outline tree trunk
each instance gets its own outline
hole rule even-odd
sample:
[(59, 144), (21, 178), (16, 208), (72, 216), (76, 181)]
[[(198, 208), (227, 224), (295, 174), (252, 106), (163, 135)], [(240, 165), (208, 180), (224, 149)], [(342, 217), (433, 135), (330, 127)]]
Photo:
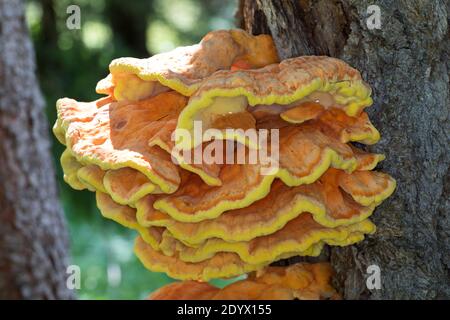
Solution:
[(35, 75), (34, 51), (27, 32), (22, 1), (12, 0), (1, 0), (0, 5), (0, 226), (0, 299), (47, 299), (72, 298), (73, 294), (66, 286), (66, 273), (68, 241), (62, 211), (58, 201), (54, 170), (50, 154), (48, 126), (44, 113), (44, 104)]
[(105, 13), (108, 18), (115, 37), (125, 48), (132, 48), (135, 54), (143, 58), (148, 56), (146, 45), (147, 18), (139, 17), (141, 12), (148, 12), (151, 8), (150, 6), (151, 2), (138, 2), (134, 1), (132, 4), (122, 0), (110, 0), (106, 2)]
[(53, 0), (41, 0), (42, 10), (42, 31), (38, 34), (42, 37), (42, 41), (49, 46), (57, 46), (57, 40), (58, 34), (57, 36), (56, 21), (56, 12), (55, 12)]
[[(363, 77), (373, 88), (374, 105), (367, 109), (372, 121), (382, 134), (382, 141), (367, 150), (386, 154), (387, 159), (378, 167), (397, 179), (398, 186), (395, 194), (378, 208), (372, 218), (378, 228), (376, 234), (357, 245), (343, 248), (331, 248), (329, 258), (337, 273), (334, 281), (346, 299), (450, 299), (450, 180), (449, 165), (450, 161), (449, 82), (449, 34), (448, 27), (450, 8), (448, 1), (434, 0), (367, 1), (361, 0), (241, 0), (238, 16), (242, 27), (256, 34), (270, 32), (274, 38), (281, 59), (309, 54), (328, 55), (343, 59), (362, 72)], [(366, 286), (367, 266), (377, 264), (381, 270), (382, 289), (369, 291)], [(369, 30), (365, 20), (369, 17), (367, 10), (370, 4), (377, 4), (381, 10), (381, 29)]]

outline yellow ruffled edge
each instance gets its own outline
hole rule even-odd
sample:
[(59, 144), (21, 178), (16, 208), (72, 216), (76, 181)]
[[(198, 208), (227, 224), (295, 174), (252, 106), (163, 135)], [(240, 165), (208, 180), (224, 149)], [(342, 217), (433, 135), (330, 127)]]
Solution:
[(110, 171), (106, 171), (103, 181), (103, 184), (106, 191), (116, 203), (123, 205), (132, 205), (134, 206), (137, 201), (147, 195), (152, 193), (156, 190), (156, 186), (150, 182), (145, 183), (139, 187), (136, 191), (131, 194), (128, 198), (124, 197), (119, 193), (115, 192), (112, 187), (110, 179)]
[[(82, 166), (77, 172), (78, 179), (88, 188), (88, 190), (95, 192), (95, 191), (99, 191), (104, 193), (108, 193), (107, 192), (104, 187), (103, 182), (103, 177), (100, 179), (95, 179), (95, 177), (91, 175), (88, 166)], [(101, 170), (100, 168), (97, 169)]]
[(100, 194), (96, 192), (97, 205), (101, 213), (105, 218), (113, 220), (123, 226), (137, 231), (140, 236), (136, 238), (134, 249), (134, 252), (143, 265), (149, 270), (155, 272), (163, 272), (173, 278), (183, 280), (188, 280), (192, 279), (197, 280), (208, 281), (215, 278), (227, 278), (236, 276), (263, 268), (263, 266), (245, 264), (237, 265), (235, 264), (226, 266), (219, 268), (208, 267), (203, 269), (201, 274), (190, 274), (171, 271), (168, 265), (164, 263), (160, 263), (152, 262), (148, 257), (146, 250), (143, 251), (139, 250), (138, 241), (144, 241), (147, 250), (152, 250), (157, 252), (157, 254), (164, 255), (159, 251), (159, 242), (151, 233), (151, 228), (144, 228), (136, 221), (127, 219), (123, 214), (123, 208), (118, 207), (117, 210), (105, 210), (99, 199)]
[(280, 118), (286, 122), (293, 124), (301, 124), (312, 119), (302, 120), (298, 120), (294, 118), (289, 117), (289, 115), (283, 112), (284, 113), (280, 113)]
[[(243, 263), (239, 265), (234, 264), (218, 267), (205, 267), (201, 272), (193, 273), (181, 272), (185, 270), (171, 268), (165, 263), (160, 263), (149, 258), (146, 250), (140, 250), (138, 243), (140, 241), (145, 241), (139, 237), (135, 241), (134, 252), (143, 265), (149, 270), (155, 272), (162, 272), (175, 279), (184, 280), (211, 281), (211, 279), (236, 277), (249, 272), (262, 270), (267, 264), (253, 264)], [(329, 241), (329, 245), (341, 246), (350, 245), (364, 239), (364, 233), (354, 231), (356, 232), (350, 233), (347, 239), (343, 240)], [(315, 244), (304, 253), (305, 256), (318, 256), (322, 250), (325, 243), (322, 241)], [(279, 256), (278, 259), (286, 259), (299, 254), (295, 252), (287, 252)], [(371, 227), (371, 231), (365, 233), (367, 234), (375, 232), (375, 227), (369, 220), (368, 222), (372, 225), (366, 224)], [(154, 250), (151, 245), (150, 246), (150, 250)], [(158, 255), (163, 253), (157, 252)]]
[[(107, 194), (117, 203), (121, 205), (128, 205), (133, 207), (138, 200), (151, 193), (157, 190), (155, 185), (151, 184), (150, 182), (145, 184), (138, 189), (138, 191), (134, 192), (130, 198), (123, 198), (112, 190), (108, 178), (108, 171), (106, 171), (100, 180), (95, 178), (91, 173), (88, 166), (97, 166), (92, 164), (85, 166), (78, 162), (75, 156), (71, 153), (69, 149), (66, 149), (61, 156), (60, 160), (64, 175), (64, 181), (71, 187), (76, 190), (82, 190), (87, 189), (93, 192), (99, 191)], [(98, 169), (103, 171), (99, 166)]]
[[(328, 215), (324, 205), (303, 195), (295, 196), (293, 203), (288, 205), (285, 210), (278, 212), (275, 218), (262, 225), (257, 225), (250, 229), (248, 228), (241, 232), (231, 232), (220, 225), (216, 225), (217, 228), (201, 229), (194, 233), (188, 232), (186, 233), (178, 228), (173, 224), (171, 219), (160, 220), (153, 222), (146, 222), (145, 226), (156, 226), (165, 227), (173, 236), (181, 242), (189, 246), (196, 246), (211, 238), (219, 238), (228, 242), (233, 242), (248, 241), (257, 237), (271, 234), (283, 228), (287, 223), (301, 214), (306, 212), (310, 213), (315, 221), (319, 224), (325, 227), (333, 228), (346, 225), (351, 225), (362, 221), (370, 217), (375, 208), (374, 206), (366, 207), (360, 214), (347, 219), (343, 218), (339, 219), (335, 219)], [(136, 204), (137, 213), (136, 216), (141, 225), (145, 215), (145, 209)]]
[(254, 271), (264, 268), (263, 264), (262, 266), (245, 264), (241, 265), (233, 264), (220, 267), (207, 267), (202, 269), (201, 273), (189, 274), (191, 273), (182, 273), (182, 270), (177, 270), (171, 269), (164, 263), (159, 263), (149, 258), (147, 253), (145, 250), (141, 250), (137, 243), (138, 243), (139, 236), (135, 242), (134, 253), (144, 266), (147, 269), (153, 272), (161, 272), (167, 274), (169, 277), (180, 280), (187, 280), (208, 281), (219, 278), (230, 278)]
[(279, 257), (285, 257), (289, 255), (295, 256), (300, 255), (305, 255), (311, 246), (321, 241), (327, 243), (328, 238), (334, 243), (339, 243), (342, 245), (347, 245), (353, 243), (349, 237), (352, 232), (357, 232), (362, 234), (375, 232), (375, 225), (367, 219), (350, 227), (344, 226), (328, 229), (315, 230), (311, 232), (309, 236), (301, 241), (293, 239), (282, 241), (273, 246), (267, 247), (259, 247), (256, 249), (249, 249), (249, 242), (227, 242), (220, 239), (212, 239), (208, 240), (199, 247), (195, 248), (178, 247), (172, 248), (166, 246), (164, 241), (161, 242), (160, 248), (163, 253), (167, 255), (173, 254), (175, 250), (178, 254), (179, 259), (186, 262), (196, 263), (210, 258), (220, 252), (230, 252), (238, 254), (241, 260), (250, 264), (269, 264), (280, 259)]
[(76, 190), (83, 190), (87, 188), (79, 179), (77, 175), (77, 171), (83, 166), (77, 162), (75, 158), (68, 149), (65, 149), (60, 158), (60, 163), (63, 170), (63, 178), (66, 183), (72, 188)]
[[(356, 201), (365, 201), (368, 207), (368, 211), (351, 219), (341, 219), (335, 220), (326, 215), (325, 209), (318, 206), (314, 207), (311, 202), (305, 200), (295, 203), (294, 207), (285, 214), (281, 215), (285, 219), (277, 219), (270, 229), (255, 229), (248, 233), (243, 233), (237, 237), (233, 237), (233, 241), (244, 241), (255, 237), (259, 235), (270, 234), (280, 228), (286, 223), (302, 212), (311, 212), (315, 220), (320, 224), (329, 227), (335, 227), (341, 225), (355, 223), (366, 218), (371, 214), (374, 209), (369, 207), (374, 206), (374, 202), (377, 205), (386, 198), (390, 196), (395, 189), (395, 180), (390, 179), (388, 188), (383, 192), (378, 195), (370, 197), (357, 197)], [(214, 235), (219, 238), (222, 233), (226, 241), (229, 234), (224, 230), (217, 229), (204, 230), (204, 233), (197, 234), (194, 236), (190, 235), (188, 240), (185, 235), (170, 227), (169, 219), (166, 222), (162, 221), (158, 224), (146, 224), (146, 225), (162, 226), (167, 228), (174, 236), (187, 244), (196, 244)], [(75, 181), (80, 189), (86, 187), (92, 191), (96, 190), (101, 192), (108, 193), (103, 186), (98, 184), (96, 180), (88, 179), (89, 177), (81, 174), (83, 167), (77, 162), (77, 167), (73, 174), (66, 174), (67, 177), (71, 177), (68, 183), (73, 187), (75, 186), (70, 182)], [(73, 162), (74, 157), (67, 148), (62, 157), (63, 168), (67, 167), (64, 163)], [(143, 220), (142, 215), (146, 213), (138, 207), (137, 214), (138, 221)], [(122, 224), (126, 224), (116, 219), (112, 219)], [(111, 194), (108, 195), (115, 201)], [(137, 228), (138, 224), (132, 228)]]
[(370, 171), (374, 169), (378, 164), (380, 162), (386, 159), (384, 154), (371, 154), (374, 156), (373, 161), (364, 166), (357, 166), (357, 171)]
[(217, 217), (225, 211), (246, 207), (258, 200), (266, 196), (270, 192), (270, 188), (275, 176), (264, 176), (258, 187), (247, 193), (243, 199), (237, 201), (223, 200), (219, 204), (208, 210), (197, 211), (195, 214), (188, 214), (180, 211), (164, 199), (155, 200), (154, 207), (156, 209), (165, 212), (176, 220), (183, 222), (198, 222), (207, 219), (212, 219)]
[[(137, 223), (131, 222), (126, 219), (122, 216), (120, 215), (116, 215), (114, 210), (107, 211), (103, 210), (99, 210), (104, 218), (111, 220), (119, 224), (124, 227), (137, 231), (141, 228)], [(106, 214), (103, 213), (107, 212), (106, 213)]]
[(61, 121), (58, 119), (57, 118), (52, 128), (53, 133), (54, 135), (60, 143), (64, 145), (66, 144), (65, 140), (65, 136), (64, 132), (61, 127)]
[(371, 196), (360, 196), (356, 195), (352, 196), (356, 202), (357, 202), (364, 206), (373, 206), (371, 205), (377, 206), (387, 198), (392, 195), (396, 188), (396, 180), (389, 176), (388, 183), (388, 187), (382, 192), (378, 194)]
[(162, 192), (170, 194), (174, 192), (178, 189), (178, 185), (170, 183), (166, 180), (147, 168), (146, 166), (138, 164), (137, 162), (130, 160), (123, 161), (112, 163), (104, 162), (91, 154), (82, 156), (74, 152), (69, 140), (67, 131), (70, 124), (66, 121), (62, 121), (59, 116), (59, 106), (61, 99), (57, 101), (58, 118), (53, 129), (56, 136), (64, 134), (64, 141), (71, 154), (76, 158), (78, 162), (84, 165), (91, 164), (97, 165), (103, 170), (114, 170), (128, 167), (137, 170), (146, 176), (150, 181), (158, 186)]
[[(133, 218), (129, 219), (128, 217), (124, 215), (123, 210), (126, 210), (123, 205), (117, 204), (117, 208), (108, 210), (106, 208), (102, 203), (101, 199), (102, 193), (97, 191), (96, 194), (96, 200), (97, 206), (100, 212), (104, 218), (111, 220), (127, 228), (137, 231), (143, 238), (145, 242), (149, 245), (156, 251), (159, 247), (159, 242), (157, 238), (152, 235), (151, 230), (142, 226)], [(110, 198), (109, 200), (113, 201), (107, 193), (103, 195)]]
[[(333, 91), (345, 92), (341, 88), (352, 87), (356, 92), (349, 98), (355, 98), (355, 101), (349, 102), (344, 111), (350, 116), (355, 116), (359, 114), (363, 108), (371, 105), (373, 101), (370, 96), (370, 92), (361, 80), (354, 80), (350, 79), (332, 82), (324, 82), (321, 78), (317, 78), (308, 84), (297, 90), (292, 94), (288, 95), (278, 95), (270, 94), (263, 96), (256, 96), (242, 88), (235, 88), (231, 89), (217, 88), (211, 89), (205, 92), (201, 96), (191, 98), (188, 104), (182, 111), (178, 119), (177, 129), (184, 129), (192, 133), (193, 125), (192, 119), (202, 110), (212, 104), (215, 97), (230, 97), (245, 96), (250, 106), (254, 106), (260, 104), (268, 105), (273, 104), (290, 104), (303, 98), (316, 91), (328, 92)], [(192, 149), (199, 145), (204, 141), (195, 141), (191, 140), (191, 143), (182, 140), (182, 135), (178, 134), (176, 129), (175, 134), (178, 149)], [(236, 138), (238, 142), (248, 146), (248, 139), (241, 135), (229, 138)], [(225, 130), (222, 130), (225, 138), (228, 138)], [(197, 137), (192, 134), (191, 137)]]
[(300, 185), (313, 183), (317, 180), (331, 167), (338, 169), (343, 170), (349, 173), (353, 172), (357, 167), (358, 163), (355, 157), (353, 157), (347, 160), (343, 157), (339, 155), (336, 151), (326, 146), (322, 152), (322, 160), (309, 175), (299, 178), (291, 174), (290, 174), (289, 170), (280, 168), (276, 174), (276, 177), (280, 178), (286, 185), (291, 187)]
[[(184, 82), (178, 78), (167, 78), (160, 72), (147, 72), (146, 64), (148, 63), (148, 59), (122, 58), (113, 60), (109, 67), (110, 73), (107, 77), (99, 81), (96, 88), (98, 93), (107, 93), (112, 86), (113, 88), (112, 79), (115, 74), (126, 75), (134, 75), (143, 80), (144, 81), (156, 81), (163, 85), (176, 91), (185, 96), (190, 96), (197, 90), (200, 85), (201, 79), (195, 80), (189, 84)], [(256, 36), (248, 35), (245, 31), (236, 29), (228, 30), (235, 43), (244, 49), (248, 49), (257, 50), (258, 46), (254, 47), (254, 44), (265, 38), (270, 38), (273, 45), (273, 42), (269, 35), (260, 35)], [(206, 35), (200, 43), (192, 45), (191, 47), (201, 47), (203, 40), (209, 35)], [(244, 40), (239, 37), (241, 32), (246, 35), (243, 37), (247, 39)], [(273, 63), (280, 61), (277, 56)], [(276, 49), (273, 47), (274, 54), (276, 55)], [(270, 64), (270, 60), (266, 63)]]
[[(150, 261), (145, 253), (138, 250), (135, 245), (135, 253), (146, 268), (155, 272), (163, 272), (174, 278), (183, 279), (191, 279), (207, 281), (214, 278), (224, 278), (237, 276), (243, 273), (254, 271), (263, 267), (269, 263), (258, 264), (252, 263), (246, 263), (243, 261), (241, 265), (227, 265), (219, 268), (207, 267), (202, 270), (201, 274), (180, 273), (170, 269), (165, 263), (159, 263)], [(142, 239), (151, 250), (159, 251), (160, 247), (159, 240), (151, 234), (152, 230), (141, 226), (134, 220), (127, 219), (123, 214), (123, 209), (118, 205), (117, 210), (112, 209), (105, 211), (101, 204), (97, 199), (99, 209), (104, 217), (112, 220), (124, 226), (138, 231)], [(325, 241), (319, 241), (302, 251), (295, 247), (292, 251), (289, 247), (285, 247), (285, 253), (282, 248), (276, 259), (284, 259), (295, 255), (314, 256), (318, 256), (323, 248)], [(375, 230), (364, 231), (362, 227), (358, 229), (362, 233), (357, 237), (349, 233), (346, 239), (338, 238), (332, 239), (336, 245), (345, 245), (353, 243), (360, 240), (364, 233), (372, 232)], [(163, 251), (157, 253), (163, 255)], [(353, 226), (349, 226), (352, 228), (357, 229)], [(370, 223), (368, 220), (364, 223)]]
[(307, 176), (300, 178), (294, 177), (285, 169), (279, 169), (275, 174), (263, 176), (261, 183), (253, 190), (247, 193), (243, 199), (235, 201), (223, 200), (219, 204), (208, 210), (197, 211), (195, 214), (190, 214), (180, 211), (163, 198), (158, 200), (154, 204), (154, 208), (167, 213), (175, 220), (183, 222), (198, 222), (207, 219), (213, 219), (217, 217), (222, 213), (226, 211), (246, 207), (256, 201), (265, 197), (270, 191), (271, 185), (274, 179), (278, 177), (288, 186), (295, 186), (312, 183), (318, 179), (332, 164), (335, 168), (352, 171), (356, 168), (357, 163), (355, 157), (347, 161), (338, 155), (334, 150), (327, 148), (324, 153), (321, 163)]
[[(142, 228), (135, 219), (128, 219), (123, 213), (124, 208), (121, 207), (122, 205), (117, 204), (118, 207), (116, 209), (112, 208), (109, 210), (107, 210), (100, 197), (103, 196), (110, 197), (110, 194), (104, 194), (98, 191), (95, 193), (96, 199), (96, 203), (99, 210), (103, 217), (112, 220), (125, 227), (135, 230)], [(133, 208), (128, 208), (131, 209)]]
[[(162, 272), (175, 279), (184, 280), (211, 281), (211, 279), (224, 278), (230, 278), (254, 271), (260, 270), (266, 266), (263, 264), (257, 265), (242, 263), (240, 265), (232, 264), (219, 267), (209, 267), (203, 268), (201, 272), (197, 273), (183, 273), (184, 270), (176, 269), (172, 268), (165, 263), (160, 263), (149, 258), (146, 250), (140, 250), (139, 241), (145, 241), (142, 238), (138, 237), (135, 242), (134, 251), (136, 255), (143, 265), (149, 270), (155, 272)], [(308, 250), (308, 255), (313, 256), (318, 256), (324, 244), (320, 243)], [(280, 257), (281, 260), (288, 257)], [(150, 250), (155, 250), (150, 246)], [(159, 251), (158, 254), (163, 255)]]
[(379, 140), (380, 140), (381, 136), (378, 130), (371, 124), (367, 127), (370, 129), (370, 132), (354, 133), (356, 132), (348, 133), (343, 132), (345, 133), (341, 136), (341, 142), (345, 143), (350, 142), (359, 142), (363, 144), (370, 145), (376, 144)]
[(110, 170), (115, 170), (128, 167), (136, 170), (140, 172), (146, 176), (151, 182), (159, 186), (162, 191), (169, 194), (174, 192), (178, 189), (178, 185), (170, 183), (166, 180), (161, 177), (150, 170), (145, 166), (139, 164), (131, 160), (127, 160), (113, 163), (104, 162), (92, 155), (81, 156), (77, 154), (73, 153), (77, 159), (80, 163), (89, 164), (94, 164), (100, 167), (103, 171)]
[[(194, 279), (207, 281), (213, 278), (218, 278), (238, 276), (243, 273), (256, 270), (268, 264), (269, 263), (259, 264), (242, 262), (241, 266), (235, 265), (229, 265), (219, 268), (207, 268), (203, 269), (201, 276), (190, 274), (183, 274), (175, 273), (168, 268), (166, 264), (153, 263), (147, 259), (145, 253), (135, 250), (136, 255), (147, 268), (155, 272), (164, 272), (172, 277), (180, 279)], [(152, 228), (144, 228), (133, 219), (128, 219), (123, 213), (124, 208), (117, 204), (117, 209), (106, 210), (99, 199), (100, 193), (96, 192), (97, 204), (101, 213), (104, 217), (112, 220), (128, 228), (138, 231), (143, 241), (153, 250), (158, 251), (158, 254), (164, 255), (164, 252), (161, 252), (160, 241), (156, 237), (152, 235)], [(296, 250), (284, 249), (289, 251), (279, 253), (277, 259), (282, 259), (290, 257), (294, 255), (311, 256), (319, 256), (325, 242), (323, 241), (315, 241), (311, 245), (303, 250), (295, 249)], [(340, 245), (345, 245), (345, 243), (353, 243), (354, 239), (348, 233), (348, 239), (337, 238), (333, 240)], [(349, 228), (357, 229), (362, 233), (364, 228), (357, 228), (350, 226)], [(105, 197), (110, 197), (106, 193)]]
[(156, 81), (163, 85), (172, 89), (185, 96), (191, 96), (198, 88), (200, 84), (198, 83), (194, 83), (189, 85), (177, 78), (172, 78), (170, 79), (165, 77), (159, 73), (145, 73), (145, 68), (139, 65), (127, 64), (122, 62), (121, 64), (116, 63), (112, 63), (109, 68), (113, 78), (115, 74), (126, 75), (134, 75), (138, 77), (144, 81)]
[[(374, 154), (374, 158), (372, 162), (365, 166), (358, 167), (358, 163), (356, 157), (350, 160), (346, 160), (337, 153), (337, 152), (330, 148), (325, 148), (323, 157), (327, 160), (320, 165), (327, 168), (331, 165), (336, 168), (344, 170), (348, 172), (352, 172), (355, 170), (367, 171), (375, 168), (377, 164), (385, 159), (384, 154)], [(218, 177), (210, 175), (204, 171), (185, 162), (183, 158), (177, 152), (173, 152), (167, 144), (158, 138), (151, 141), (149, 145), (152, 146), (158, 146), (167, 152), (171, 154), (182, 168), (196, 174), (207, 184), (211, 186), (218, 186), (222, 185), (222, 181)], [(312, 174), (306, 177), (300, 178), (290, 174), (288, 170), (284, 169), (279, 169), (277, 175), (287, 186), (294, 186), (311, 183), (318, 179), (321, 176), (323, 168), (319, 168), (316, 174)]]

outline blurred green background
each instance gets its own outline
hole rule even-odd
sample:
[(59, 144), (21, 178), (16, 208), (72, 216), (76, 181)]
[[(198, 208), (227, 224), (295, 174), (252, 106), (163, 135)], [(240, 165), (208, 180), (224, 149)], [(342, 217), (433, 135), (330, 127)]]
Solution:
[[(129, 56), (142, 58), (183, 45), (195, 44), (209, 31), (217, 29), (227, 29), (235, 27), (234, 13), (237, 7), (237, 0), (135, 0), (131, 1), (115, 0), (28, 0), (26, 4), (27, 21), (35, 48), (40, 84), (47, 103), (46, 111), (50, 124), (54, 123), (56, 117), (55, 102), (59, 97), (70, 97), (82, 101), (88, 101), (100, 98), (95, 92), (96, 82), (108, 74), (108, 66), (111, 60), (118, 57)], [(101, 217), (95, 205), (94, 194), (86, 191), (82, 192), (73, 190), (63, 182), (59, 159), (64, 147), (53, 139), (52, 149), (59, 185), (61, 201), (67, 218), (70, 235), (72, 263), (81, 266), (81, 289), (77, 292), (80, 299), (141, 299), (157, 288), (174, 280), (161, 273), (153, 273), (145, 269), (133, 254), (132, 249), (135, 233)], [(70, 16), (66, 11), (69, 5), (79, 5), (81, 14), (81, 28), (77, 30), (69, 30), (66, 25), (66, 19)], [(226, 282), (218, 280), (214, 283), (221, 286)]]

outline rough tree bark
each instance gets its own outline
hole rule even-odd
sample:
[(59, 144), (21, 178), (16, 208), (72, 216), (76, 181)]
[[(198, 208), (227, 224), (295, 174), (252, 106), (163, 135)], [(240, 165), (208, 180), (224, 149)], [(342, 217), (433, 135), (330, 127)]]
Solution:
[[(238, 15), (240, 26), (255, 34), (272, 33), (281, 58), (312, 54), (334, 56), (344, 60), (361, 71), (364, 78), (373, 88), (374, 105), (367, 109), (372, 121), (382, 134), (382, 140), (369, 150), (385, 153), (388, 158), (378, 167), (396, 178), (398, 185), (395, 194), (377, 209), (372, 219), (378, 226), (377, 233), (358, 245), (344, 248), (332, 248), (328, 257), (337, 271), (336, 284), (346, 299), (429, 299), (450, 298), (450, 181), (449, 64), (449, 30), (450, 2), (438, 0), (381, 0), (375, 1), (353, 0), (241, 0)], [(366, 268), (374, 263), (381, 268), (382, 290), (368, 290), (366, 286)], [(381, 29), (369, 30), (366, 24), (368, 5), (377, 4), (381, 10)]]
[(50, 155), (48, 125), (44, 113), (44, 104), (35, 75), (34, 51), (27, 32), (22, 1), (12, 0), (1, 0), (0, 5), (0, 299), (45, 299), (72, 298), (74, 294), (66, 288), (66, 270), (68, 241), (62, 211), (58, 201), (52, 160)]

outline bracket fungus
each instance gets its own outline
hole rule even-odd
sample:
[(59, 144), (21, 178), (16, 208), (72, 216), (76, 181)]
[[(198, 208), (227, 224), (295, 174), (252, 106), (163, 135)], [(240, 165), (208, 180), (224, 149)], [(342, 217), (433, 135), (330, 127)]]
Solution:
[(138, 100), (149, 97), (168, 90), (174, 90), (186, 96), (190, 96), (195, 92), (202, 81), (218, 70), (250, 68), (258, 68), (278, 62), (278, 56), (271, 37), (266, 35), (252, 36), (242, 30), (221, 30), (209, 32), (197, 45), (177, 48), (169, 52), (155, 55), (147, 59), (121, 58), (112, 61), (110, 65), (110, 75), (99, 82), (96, 89), (98, 93), (112, 95), (117, 100)]
[[(88, 103), (65, 98), (57, 102), (58, 115), (53, 134), (67, 147), (61, 157), (65, 181), (76, 190), (87, 189), (96, 193), (97, 204), (103, 216), (139, 233), (135, 243), (135, 253), (147, 268), (184, 281), (160, 289), (152, 295), (151, 299), (169, 299), (179, 297), (190, 299), (274, 299), (333, 298), (336, 294), (329, 283), (332, 272), (327, 264), (300, 264), (287, 267), (270, 267), (271, 262), (295, 256), (318, 256), (325, 245), (346, 246), (360, 241), (377, 229), (369, 219), (377, 206), (395, 191), (396, 181), (388, 175), (374, 170), (384, 156), (361, 150), (352, 143), (370, 145), (379, 141), (380, 135), (363, 110), (372, 103), (370, 87), (362, 80), (359, 72), (340, 60), (328, 57), (298, 57), (279, 62), (272, 39), (268, 35), (252, 36), (240, 30), (210, 32), (198, 45), (180, 48), (145, 59), (121, 58), (111, 62), (109, 75), (98, 83), (97, 91), (108, 96)], [(250, 272), (248, 278), (219, 289), (201, 281), (238, 276)], [(250, 133), (259, 138), (265, 133), (265, 144), (251, 138)], [(254, 151), (259, 155), (254, 162), (250, 160)], [(205, 134), (196, 132), (197, 123)]]
[[(363, 82), (359, 72), (340, 60), (328, 57), (318, 56), (308, 56), (284, 60), (278, 64), (272, 64), (259, 69), (232, 71), (219, 71), (208, 77), (208, 81), (204, 81), (190, 99), (188, 104), (183, 110), (178, 118), (177, 129), (184, 129), (177, 131), (176, 141), (180, 148), (189, 149), (200, 145), (204, 138), (194, 134), (194, 121), (200, 121), (204, 131), (211, 127), (215, 120), (219, 117), (228, 117), (233, 114), (240, 114), (263, 108), (270, 110), (275, 109), (282, 113), (291, 108), (296, 108), (307, 102), (315, 102), (321, 104), (324, 109), (335, 108), (342, 110), (350, 117), (356, 117), (360, 115), (363, 109), (372, 103), (370, 87)], [(239, 134), (230, 135), (224, 130), (223, 139), (234, 139), (244, 144), (255, 147), (247, 137)], [(184, 130), (190, 132), (189, 139), (185, 139)]]
[(150, 300), (291, 300), (295, 299), (304, 300), (333, 299), (339, 299), (340, 297), (330, 283), (333, 272), (331, 267), (328, 263), (306, 264), (299, 263), (286, 267), (268, 267), (258, 272), (250, 274), (247, 278), (228, 285), (221, 289), (204, 282), (192, 281), (175, 282), (165, 286), (152, 293), (149, 297)]

